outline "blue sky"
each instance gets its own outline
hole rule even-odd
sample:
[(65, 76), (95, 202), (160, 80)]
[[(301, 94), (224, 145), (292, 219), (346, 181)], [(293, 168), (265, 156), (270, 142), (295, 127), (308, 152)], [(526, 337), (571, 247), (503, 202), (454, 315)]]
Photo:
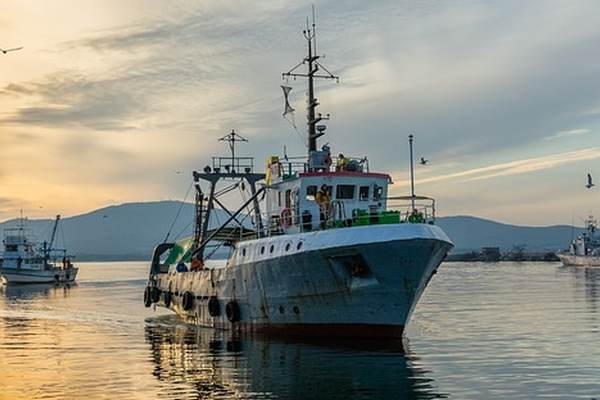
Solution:
[[(140, 1), (57, 1), (50, 3), (3, 0), (0, 21), (0, 47), (26, 46), (21, 52), (0, 56), (0, 219), (12, 217), (21, 206), (32, 216), (71, 215), (105, 205), (130, 201), (182, 198), (189, 182), (189, 171), (203, 167), (211, 154), (227, 150), (216, 141), (234, 128), (252, 141), (240, 149), (260, 160), (287, 147), (289, 153), (303, 154), (303, 141), (282, 117), (281, 74), (297, 63), (305, 53), (301, 32), (312, 3), (271, 1), (256, 2)], [(341, 77), (340, 83), (321, 83), (317, 91), (323, 113), (332, 113), (326, 138), (337, 154), (369, 155), (372, 168), (392, 173), (396, 194), (407, 192), (407, 135), (415, 133), (417, 155), (430, 159), (430, 165), (417, 168), (418, 193), (436, 196), (441, 215), (468, 214), (521, 224), (544, 225), (569, 222), (598, 211), (596, 191), (583, 188), (587, 171), (600, 176), (600, 79), (600, 3), (592, 1), (458, 1), (316, 1), (320, 50), (329, 69)], [(304, 81), (290, 81), (298, 126), (303, 127)]]

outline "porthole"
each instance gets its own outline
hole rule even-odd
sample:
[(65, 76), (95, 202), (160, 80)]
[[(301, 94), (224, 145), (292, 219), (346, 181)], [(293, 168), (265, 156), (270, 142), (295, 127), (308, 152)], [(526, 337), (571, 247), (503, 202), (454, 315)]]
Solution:
[(300, 311), (298, 307), (296, 306), (293, 307), (293, 311), (295, 314), (299, 314)]
[(274, 245), (271, 245), (270, 248), (270, 253), (273, 253), (275, 248)]
[(260, 250), (260, 254), (264, 254), (265, 251), (265, 247), (263, 246), (261, 246)]
[(279, 310), (280, 314), (284, 314), (285, 310), (283, 306), (279, 306)]
[(285, 251), (287, 252), (290, 251), (291, 247), (291, 243), (287, 243), (285, 247)]
[(303, 246), (303, 242), (298, 242), (297, 247), (296, 245), (297, 250), (300, 250), (302, 247)]

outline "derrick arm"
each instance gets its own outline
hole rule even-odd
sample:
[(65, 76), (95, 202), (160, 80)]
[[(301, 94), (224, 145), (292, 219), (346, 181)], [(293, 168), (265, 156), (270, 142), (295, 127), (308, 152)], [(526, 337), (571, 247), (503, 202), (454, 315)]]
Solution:
[(214, 237), (220, 233), (223, 228), (224, 228), (232, 221), (249, 205), (256, 200), (261, 193), (266, 189), (266, 187), (262, 187), (254, 193), (252, 197), (251, 197), (235, 212), (218, 228), (211, 233), (191, 254), (192, 259), (197, 254), (203, 252), (204, 248)]

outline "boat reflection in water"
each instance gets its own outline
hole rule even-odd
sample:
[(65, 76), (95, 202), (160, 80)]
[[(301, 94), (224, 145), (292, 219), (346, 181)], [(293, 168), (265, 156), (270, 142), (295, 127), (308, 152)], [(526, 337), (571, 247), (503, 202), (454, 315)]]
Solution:
[(586, 267), (560, 266), (559, 271), (572, 274), (574, 278), (574, 286), (580, 291), (584, 293), (586, 302), (594, 312), (598, 310), (598, 302), (600, 294), (600, 266)]
[(0, 284), (0, 293), (9, 303), (12, 299), (20, 302), (27, 300), (44, 297), (48, 298), (67, 297), (71, 288), (77, 286), (77, 282), (71, 282), (69, 283), (53, 283), (31, 284), (20, 284), (12, 285)]
[(193, 327), (179, 323), (173, 315), (146, 320), (145, 337), (151, 348), (154, 365), (153, 374), (160, 382), (165, 396), (179, 399), (194, 398), (296, 398), (300, 399), (317, 398), (331, 399), (364, 398), (388, 398), (417, 399), (446, 398), (444, 394), (436, 393), (431, 379), (426, 376), (428, 372), (417, 366), (419, 360), (405, 351), (400, 341), (386, 342), (380, 340), (358, 343), (336, 341), (335, 344), (305, 339), (294, 340), (260, 336), (234, 336), (228, 332)]

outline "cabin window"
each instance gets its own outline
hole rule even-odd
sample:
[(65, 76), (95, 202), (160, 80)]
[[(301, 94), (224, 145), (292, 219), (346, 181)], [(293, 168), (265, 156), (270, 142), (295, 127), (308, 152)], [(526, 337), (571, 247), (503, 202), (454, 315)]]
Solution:
[(281, 192), (278, 191), (277, 193), (277, 197), (278, 207), (281, 207), (282, 203), (282, 199)]
[(339, 199), (353, 199), (354, 197), (355, 190), (355, 186), (353, 185), (337, 185), (336, 190), (336, 198)]
[(361, 186), (359, 189), (359, 200), (362, 201), (368, 201), (369, 197), (369, 186)]
[(374, 185), (373, 195), (373, 199), (374, 201), (378, 201), (381, 199), (383, 191), (383, 187), (378, 185)]
[(306, 199), (310, 201), (314, 201), (316, 197), (317, 190), (317, 186), (315, 185), (311, 185), (306, 187)]
[(6, 251), (17, 251), (18, 248), (17, 245), (6, 245), (5, 248)]
[(261, 246), (260, 250), (260, 254), (264, 254), (265, 251), (265, 247), (263, 246)]

